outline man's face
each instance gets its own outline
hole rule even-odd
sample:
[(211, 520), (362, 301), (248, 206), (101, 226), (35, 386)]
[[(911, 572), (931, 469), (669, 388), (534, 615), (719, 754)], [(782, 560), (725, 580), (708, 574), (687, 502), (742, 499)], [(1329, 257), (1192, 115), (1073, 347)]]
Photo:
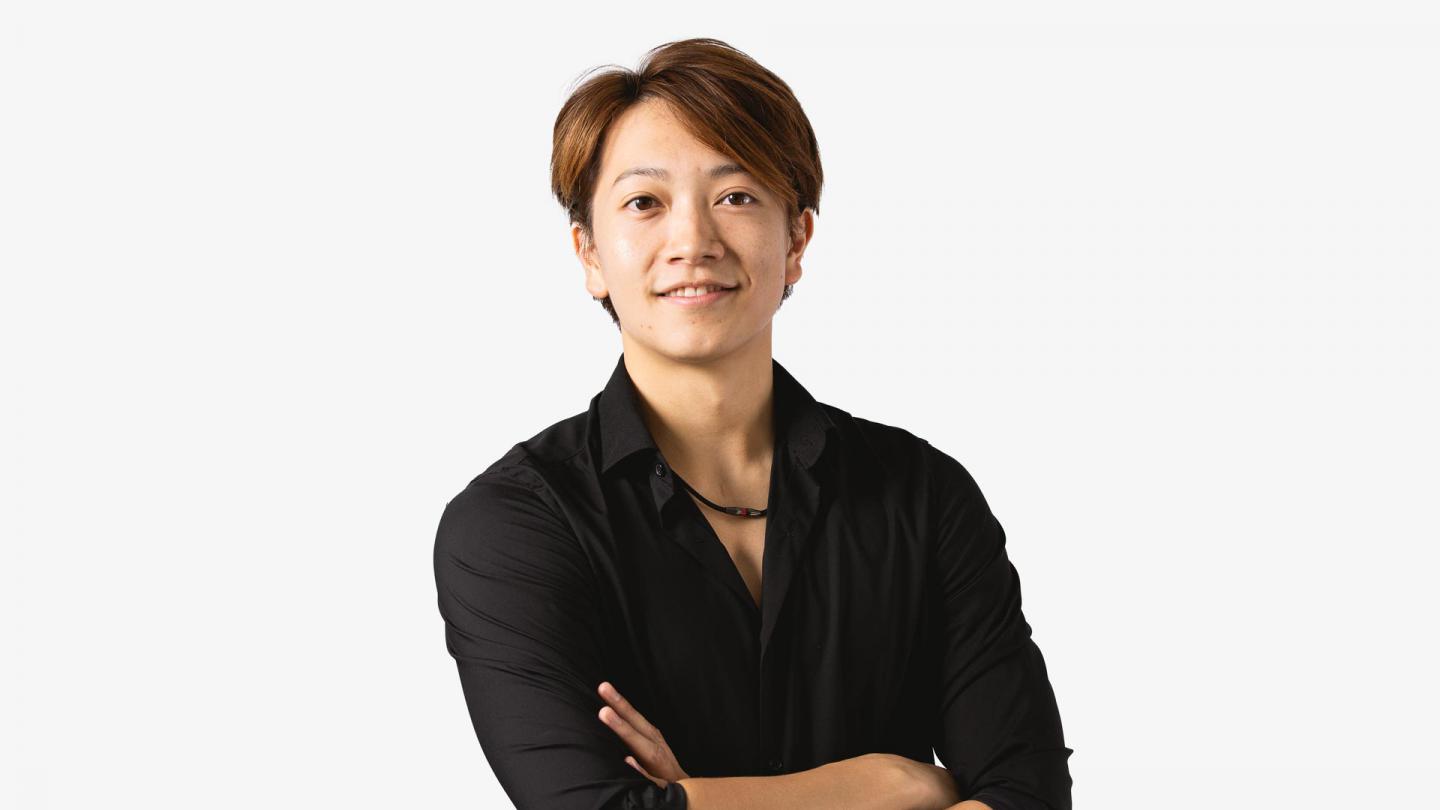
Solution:
[[(760, 185), (756, 179), (692, 137), (661, 101), (649, 100), (632, 106), (613, 123), (605, 143), (592, 206), (593, 248), (585, 252), (579, 226), (572, 226), (572, 240), (585, 268), (587, 289), (596, 299), (609, 295), (627, 345), (632, 341), (674, 359), (705, 360), (723, 356), (767, 333), (785, 285), (800, 280), (800, 259), (813, 227), (812, 213), (805, 211), (793, 241), (784, 201)], [(676, 285), (704, 278), (731, 288), (699, 299), (660, 296)]]

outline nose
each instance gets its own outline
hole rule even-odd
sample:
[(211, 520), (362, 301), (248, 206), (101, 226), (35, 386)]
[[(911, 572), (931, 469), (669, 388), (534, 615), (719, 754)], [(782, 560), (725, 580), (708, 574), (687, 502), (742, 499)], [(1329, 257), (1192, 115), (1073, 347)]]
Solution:
[(685, 263), (696, 265), (715, 262), (722, 258), (724, 251), (715, 222), (707, 205), (691, 201), (677, 204), (672, 210), (669, 222), (667, 260), (672, 263)]

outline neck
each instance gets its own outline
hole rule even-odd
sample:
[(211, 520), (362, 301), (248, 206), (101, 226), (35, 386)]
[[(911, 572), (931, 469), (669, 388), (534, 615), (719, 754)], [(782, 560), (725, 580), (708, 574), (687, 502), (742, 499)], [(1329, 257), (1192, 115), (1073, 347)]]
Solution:
[(636, 390), (643, 418), (663, 455), (686, 480), (713, 500), (753, 495), (757, 485), (767, 487), (774, 443), (773, 416), (774, 399), (771, 346), (768, 332), (740, 349), (721, 357), (693, 360), (662, 355), (624, 339), (625, 365)]

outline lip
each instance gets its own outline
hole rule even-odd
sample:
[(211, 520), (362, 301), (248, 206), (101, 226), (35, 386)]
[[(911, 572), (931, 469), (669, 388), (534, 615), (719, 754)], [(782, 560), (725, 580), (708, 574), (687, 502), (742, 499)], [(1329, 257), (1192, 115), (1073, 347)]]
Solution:
[(691, 297), (673, 296), (657, 296), (667, 303), (683, 307), (703, 307), (715, 304), (734, 292), (735, 288), (723, 289), (701, 295)]

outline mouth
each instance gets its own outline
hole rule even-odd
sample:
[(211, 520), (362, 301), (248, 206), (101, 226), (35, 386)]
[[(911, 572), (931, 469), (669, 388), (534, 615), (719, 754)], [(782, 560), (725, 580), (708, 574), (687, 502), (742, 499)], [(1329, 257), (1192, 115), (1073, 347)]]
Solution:
[(656, 296), (668, 303), (683, 307), (702, 307), (714, 304), (727, 299), (737, 288), (708, 287), (706, 292), (694, 294), (688, 294), (683, 291), (677, 291), (672, 294), (659, 294)]

